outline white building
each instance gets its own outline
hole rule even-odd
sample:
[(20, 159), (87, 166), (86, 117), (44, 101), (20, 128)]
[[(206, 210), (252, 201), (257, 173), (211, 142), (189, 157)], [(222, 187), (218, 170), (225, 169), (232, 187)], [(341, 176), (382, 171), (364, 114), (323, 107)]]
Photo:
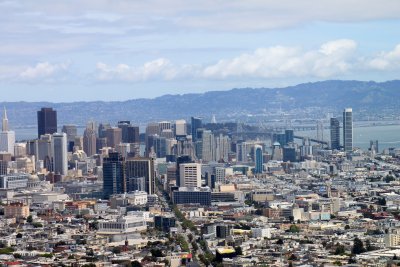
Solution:
[(252, 236), (254, 238), (271, 238), (271, 229), (269, 228), (251, 228)]
[(202, 157), (201, 157), (203, 161), (207, 162), (211, 161), (215, 161), (216, 159), (215, 150), (216, 152), (215, 145), (215, 139), (213, 133), (209, 130), (204, 130), (202, 136)]
[(183, 187), (201, 187), (201, 164), (197, 163), (186, 163), (184, 164), (180, 164), (180, 186)]
[(116, 242), (124, 240), (127, 238), (138, 237), (139, 233), (147, 230), (147, 224), (145, 220), (141, 217), (129, 216), (122, 216), (115, 219), (105, 220), (100, 220), (98, 226), (99, 228), (97, 234), (100, 235), (109, 237), (110, 241)]
[(26, 143), (15, 143), (14, 146), (14, 156), (17, 157), (25, 157), (27, 155), (26, 150)]
[(28, 181), (30, 177), (30, 175), (25, 173), (20, 173), (18, 174), (12, 174), (8, 175), (0, 176), (0, 188), (7, 189), (27, 188)]
[(12, 155), (14, 155), (15, 134), (15, 132), (14, 131), (10, 131), (8, 125), (8, 120), (7, 116), (6, 109), (4, 109), (2, 124), (2, 130), (0, 133), (0, 151), (7, 152), (11, 154)]
[(223, 167), (216, 167), (215, 170), (215, 182), (219, 184), (225, 184), (225, 168)]
[(14, 155), (15, 134), (15, 132), (13, 131), (2, 131), (0, 134), (0, 151), (2, 151), (10, 153), (12, 155)]
[(175, 123), (175, 135), (187, 135), (186, 126), (186, 121), (184, 120), (176, 120)]
[(217, 161), (222, 160), (226, 162), (230, 161), (229, 160), (229, 155), (231, 142), (229, 137), (221, 134), (215, 138), (216, 143), (215, 156), (215, 160)]

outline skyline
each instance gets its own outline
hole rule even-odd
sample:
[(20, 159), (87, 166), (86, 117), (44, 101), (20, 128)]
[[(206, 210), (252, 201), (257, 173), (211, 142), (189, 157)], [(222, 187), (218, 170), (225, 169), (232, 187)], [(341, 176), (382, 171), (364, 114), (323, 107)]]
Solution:
[(125, 1), (113, 1), (113, 6), (106, 1), (56, 2), (43, 0), (34, 3), (24, 3), (20, 1), (1, 1), (0, 6), (2, 13), (0, 32), (2, 44), (0, 48), (0, 89), (8, 92), (3, 97), (3, 101), (39, 101), (64, 102), (102, 100), (123, 100), (141, 98), (152, 98), (167, 94), (201, 93), (208, 91), (247, 87), (283, 87), (300, 83), (334, 79), (370, 81), (381, 81), (397, 79), (400, 66), (400, 40), (396, 39), (400, 28), (400, 6), (397, 1), (338, 1), (332, 2), (305, 1), (301, 3), (264, 1), (238, 2), (225, 1), (187, 2), (178, 0), (170, 1), (166, 4), (161, 1), (151, 1), (144, 3)]

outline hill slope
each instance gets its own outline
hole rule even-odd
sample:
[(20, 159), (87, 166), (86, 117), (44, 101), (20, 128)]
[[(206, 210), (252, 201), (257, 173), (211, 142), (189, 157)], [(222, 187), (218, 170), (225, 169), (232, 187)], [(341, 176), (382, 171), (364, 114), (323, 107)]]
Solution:
[(399, 101), (400, 97), (400, 80), (379, 83), (375, 82), (351, 81), (344, 81), (332, 80), (328, 81), (301, 84), (284, 88), (262, 88), (254, 89), (250, 88), (234, 89), (227, 91), (212, 91), (201, 94), (166, 95), (152, 99), (138, 99), (123, 101), (106, 102), (102, 101), (90, 102), (57, 103), (41, 102), (12, 102), (0, 103), (7, 108), (10, 122), (13, 126), (27, 125), (36, 126), (36, 111), (45, 106), (54, 107), (58, 112), (59, 125), (70, 123), (83, 125), (90, 119), (106, 122), (114, 122), (125, 119), (131, 120), (136, 123), (168, 119), (187, 118), (191, 115), (209, 117), (214, 114), (220, 119), (227, 119), (236, 117), (242, 114), (254, 114), (271, 111), (281, 108), (285, 110), (301, 109), (311, 107), (321, 107), (338, 111), (346, 107), (352, 107), (357, 110), (362, 110), (373, 113), (385, 108), (390, 108), (396, 110), (400, 109)]

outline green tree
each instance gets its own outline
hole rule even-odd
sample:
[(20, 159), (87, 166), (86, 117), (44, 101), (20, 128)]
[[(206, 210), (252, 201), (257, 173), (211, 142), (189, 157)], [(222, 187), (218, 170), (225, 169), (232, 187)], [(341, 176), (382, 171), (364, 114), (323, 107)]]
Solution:
[(336, 247), (334, 254), (337, 255), (341, 255), (345, 254), (345, 247), (342, 245), (340, 245)]
[(29, 223), (32, 223), (33, 221), (32, 215), (29, 215), (26, 220), (28, 224)]
[(159, 249), (151, 249), (151, 253), (153, 257), (164, 257), (164, 256), (161, 250)]
[(115, 254), (120, 254), (122, 250), (121, 249), (120, 247), (116, 246), (117, 247), (113, 247), (112, 252)]
[(197, 251), (199, 248), (196, 242), (193, 241), (191, 244), (192, 244), (192, 247), (194, 251)]
[(387, 183), (391, 183), (390, 182), (395, 180), (395, 178), (391, 175), (387, 175), (385, 178), (385, 182)]
[(18, 253), (15, 253), (13, 254), (14, 258), (18, 259), (22, 258), (22, 255)]
[(5, 254), (9, 255), (13, 253), (11, 252), (14, 252), (14, 249), (11, 247), (4, 247), (6, 248), (1, 248), (0, 250), (0, 254)]
[(386, 206), (386, 199), (382, 197), (383, 198), (379, 198), (378, 200), (378, 204), (382, 206)]
[(240, 246), (236, 246), (238, 247), (235, 247), (235, 251), (236, 255), (243, 255), (242, 248)]
[(366, 248), (365, 250), (364, 245), (362, 241), (361, 241), (357, 236), (354, 240), (352, 251), (352, 254), (360, 254), (366, 251)]
[(36, 228), (42, 228), (43, 226), (43, 224), (39, 222), (36, 222), (32, 223), (33, 227)]
[(293, 233), (299, 233), (300, 232), (300, 228), (296, 225), (292, 224), (289, 229), (290, 232)]
[(189, 232), (188, 237), (189, 241), (192, 242), (193, 240), (193, 235), (190, 233)]
[(356, 259), (354, 257), (350, 257), (348, 261), (349, 264), (353, 264), (357, 263)]
[(142, 264), (138, 261), (136, 260), (131, 263), (131, 267), (142, 267)]

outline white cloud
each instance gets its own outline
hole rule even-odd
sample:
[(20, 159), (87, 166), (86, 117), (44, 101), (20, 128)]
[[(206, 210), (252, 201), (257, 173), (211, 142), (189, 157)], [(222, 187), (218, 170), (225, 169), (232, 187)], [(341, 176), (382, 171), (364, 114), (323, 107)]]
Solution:
[(232, 58), (221, 59), (214, 64), (202, 65), (187, 64), (183, 65), (178, 65), (165, 58), (160, 58), (147, 62), (140, 66), (133, 67), (127, 64), (118, 64), (113, 66), (100, 62), (96, 66), (96, 76), (98, 80), (107, 81), (124, 81), (131, 82), (161, 80), (165, 81), (186, 79), (197, 80), (227, 80), (232, 79), (245, 81), (255, 79), (284, 79), (298, 78), (311, 79), (318, 78), (322, 79), (339, 78), (353, 74), (373, 70), (400, 69), (400, 43), (393, 51), (379, 53), (378, 56), (360, 55), (357, 49), (357, 44), (354, 40), (346, 39), (340, 39), (327, 42), (312, 50), (305, 50), (300, 47), (290, 46), (276, 46), (259, 48), (251, 52), (241, 54)]
[(294, 76), (298, 77), (311, 76), (324, 78), (345, 73), (352, 68), (352, 57), (357, 45), (353, 40), (342, 39), (322, 44), (319, 50), (303, 51), (300, 48), (279, 46), (258, 49), (252, 53), (241, 55), (232, 59), (221, 60), (216, 64), (206, 67), (203, 72), (203, 76), (207, 78), (251, 77), (260, 78), (277, 78)]
[(367, 62), (367, 66), (373, 69), (380, 70), (387, 70), (394, 69), (400, 67), (400, 44), (398, 44), (392, 51), (379, 53), (376, 57)]
[(106, 64), (101, 62), (97, 63), (96, 67), (97, 71), (97, 78), (104, 81), (109, 80), (134, 81), (146, 81), (150, 79), (157, 79), (170, 80), (176, 78), (177, 75), (181, 73), (174, 67), (168, 59), (160, 58), (152, 61), (147, 62), (141, 66), (137, 67), (132, 67), (126, 64), (119, 64), (115, 66), (110, 66)]
[(34, 67), (28, 67), (19, 74), (19, 77), (23, 79), (24, 80), (30, 80), (43, 79), (51, 77), (63, 71), (67, 70), (69, 64), (67, 63), (56, 64), (52, 64), (48, 62), (39, 62), (41, 63), (37, 63)]

